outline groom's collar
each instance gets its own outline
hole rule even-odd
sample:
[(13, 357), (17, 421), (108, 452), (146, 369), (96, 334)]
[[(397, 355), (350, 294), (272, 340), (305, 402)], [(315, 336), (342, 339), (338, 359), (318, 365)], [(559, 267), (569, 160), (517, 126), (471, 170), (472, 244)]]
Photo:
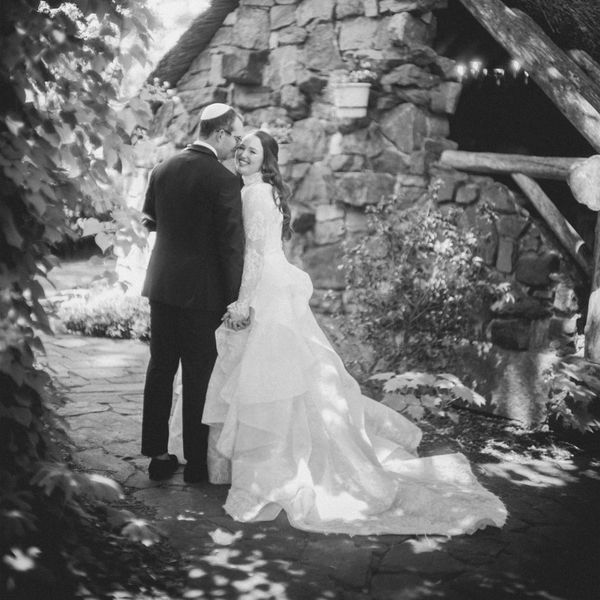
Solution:
[(201, 140), (195, 140), (192, 144), (188, 146), (188, 149), (199, 151), (204, 151), (205, 148), (212, 152), (218, 160), (218, 156), (217, 152), (213, 146), (206, 142)]

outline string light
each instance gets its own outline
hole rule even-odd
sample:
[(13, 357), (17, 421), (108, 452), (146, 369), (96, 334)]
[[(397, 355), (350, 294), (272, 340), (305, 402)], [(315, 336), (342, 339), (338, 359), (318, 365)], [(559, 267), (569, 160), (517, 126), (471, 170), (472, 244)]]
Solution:
[(529, 80), (529, 73), (524, 69), (518, 60), (512, 59), (506, 68), (499, 67), (491, 68), (484, 67), (483, 61), (479, 59), (472, 59), (466, 63), (462, 62), (456, 64), (455, 71), (459, 82), (471, 78), (477, 80), (482, 80), (491, 77), (498, 86), (502, 84), (508, 74), (511, 74), (513, 79), (521, 77), (524, 84), (527, 84)]

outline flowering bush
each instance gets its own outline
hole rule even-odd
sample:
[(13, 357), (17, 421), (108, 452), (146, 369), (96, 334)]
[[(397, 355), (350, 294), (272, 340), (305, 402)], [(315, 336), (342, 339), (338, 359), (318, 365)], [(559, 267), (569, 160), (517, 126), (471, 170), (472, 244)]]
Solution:
[(500, 294), (499, 287), (477, 253), (477, 240), (475, 234), (458, 226), (459, 212), (446, 211), (443, 215), (432, 202), (427, 209), (422, 206), (410, 211), (400, 209), (400, 199), (392, 197), (369, 209), (369, 232), (356, 243), (346, 243), (344, 261), (347, 291), (347, 326), (374, 346), (381, 369), (397, 369), (424, 368), (428, 370), (446, 369), (454, 364), (457, 345), (480, 338), (481, 321), (492, 299)]
[(373, 83), (377, 77), (372, 61), (367, 58), (349, 54), (344, 57), (349, 66), (345, 69), (338, 69), (331, 72), (331, 82), (335, 84), (340, 83), (355, 82), (353, 83), (366, 82)]
[(91, 336), (132, 339), (139, 339), (145, 341), (149, 339), (149, 304), (145, 298), (126, 296), (119, 287), (109, 289), (103, 292), (93, 294), (89, 292), (69, 299), (60, 304), (57, 311), (57, 317), (67, 330)]

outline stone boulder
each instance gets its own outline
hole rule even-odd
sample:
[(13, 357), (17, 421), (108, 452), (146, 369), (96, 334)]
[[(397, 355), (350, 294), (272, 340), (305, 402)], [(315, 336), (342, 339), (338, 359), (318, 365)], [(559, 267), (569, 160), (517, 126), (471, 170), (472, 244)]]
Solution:
[(401, 173), (406, 173), (410, 170), (411, 162), (411, 156), (392, 147), (386, 147), (381, 153), (371, 159), (371, 165), (374, 171), (388, 173), (394, 175)]
[[(362, 170), (365, 166), (366, 160), (364, 156), (356, 154), (330, 154), (327, 158), (327, 164), (332, 171), (357, 171)], [(377, 170), (384, 170), (382, 169), (374, 169)]]
[(186, 111), (191, 114), (198, 112), (205, 106), (214, 102), (227, 102), (227, 90), (224, 88), (213, 86), (207, 86), (205, 87), (187, 91), (178, 91), (178, 95)]
[(390, 21), (388, 28), (391, 40), (393, 44), (401, 47), (405, 46), (410, 47), (427, 46), (431, 44), (435, 35), (435, 26), (420, 19), (407, 12), (403, 12), (394, 15)]
[(455, 196), (455, 200), (457, 204), (464, 205), (468, 205), (472, 204), (478, 200), (479, 194), (479, 186), (474, 183), (464, 183), (459, 186), (456, 191)]
[(526, 253), (520, 256), (517, 262), (515, 270), (515, 276), (518, 281), (526, 285), (533, 287), (541, 287), (550, 285), (552, 282), (550, 275), (557, 272), (560, 268), (560, 257), (556, 254), (552, 252), (548, 252), (541, 255), (530, 253)]
[(396, 107), (384, 114), (380, 121), (382, 130), (385, 136), (401, 151), (406, 153), (410, 153), (420, 148), (426, 135), (427, 121), (425, 113), (421, 109), (410, 103), (405, 103)]
[(294, 193), (293, 201), (294, 205), (301, 206), (310, 211), (316, 210), (317, 206), (327, 205), (331, 202), (333, 194), (331, 187), (331, 170), (319, 162), (310, 166)]
[(312, 117), (301, 120), (295, 122), (292, 131), (292, 155), (295, 160), (301, 162), (314, 162), (322, 160), (326, 154), (328, 142), (328, 138), (324, 123), (321, 120)]
[(514, 195), (511, 190), (501, 183), (495, 182), (483, 187), (481, 191), (481, 201), (486, 203), (495, 211), (501, 213), (506, 213), (511, 214), (517, 211)]
[(374, 40), (379, 26), (378, 20), (365, 17), (358, 18), (342, 22), (339, 31), (339, 49), (343, 52), (360, 49), (364, 49), (366, 45), (364, 40)]
[(233, 105), (240, 109), (247, 110), (252, 110), (263, 107), (267, 107), (273, 104), (273, 95), (271, 89), (267, 87), (249, 86), (234, 84), (232, 97)]
[(461, 93), (463, 87), (461, 83), (455, 82), (443, 82), (430, 92), (430, 108), (434, 113), (454, 114), (457, 108)]
[(300, 53), (297, 47), (293, 45), (285, 45), (272, 50), (269, 57), (269, 62), (265, 69), (264, 84), (275, 90), (287, 84), (295, 84), (297, 80), (297, 68), (301, 66)]
[(309, 116), (310, 110), (309, 105), (305, 96), (298, 88), (297, 86), (291, 85), (284, 85), (280, 91), (280, 105), (285, 108), (291, 118), (295, 120), (303, 119)]
[(232, 30), (232, 39), (235, 45), (245, 49), (254, 50), (269, 50), (270, 25), (269, 12), (262, 8), (246, 6), (241, 6), (238, 10), (237, 18)]
[(406, 87), (413, 86), (426, 89), (435, 86), (440, 80), (438, 76), (433, 74), (426, 70), (413, 64), (405, 64), (395, 68), (381, 78), (381, 85), (392, 85)]
[(499, 235), (517, 240), (525, 230), (529, 224), (529, 218), (528, 216), (513, 214), (515, 215), (501, 215), (497, 220), (496, 224)]
[(446, 8), (447, 4), (447, 0), (380, 0), (379, 5), (379, 9), (380, 13), (392, 12), (393, 13), (407, 12), (416, 13), (424, 13), (435, 10)]
[(514, 239), (502, 236), (499, 236), (496, 261), (496, 269), (501, 272), (507, 274), (512, 273), (514, 269), (517, 256), (517, 244)]
[(316, 21), (332, 21), (335, 3), (335, 0), (303, 0), (298, 6), (296, 10), (296, 18), (298, 26), (305, 27), (308, 23)]
[(417, 201), (425, 199), (428, 194), (428, 178), (422, 176), (411, 174), (399, 174), (396, 178), (396, 182), (395, 191), (401, 204), (405, 206), (412, 205)]
[(230, 82), (248, 85), (261, 85), (263, 71), (268, 55), (264, 52), (258, 52), (238, 49), (234, 52), (225, 53), (221, 57), (221, 74), (223, 78)]
[(360, 207), (370, 204), (376, 204), (384, 198), (393, 194), (396, 180), (392, 175), (385, 173), (379, 173), (365, 171), (361, 172), (336, 173), (334, 176), (335, 182), (333, 189), (333, 200), (356, 207)]
[(274, 48), (280, 45), (293, 45), (302, 44), (305, 40), (308, 34), (305, 28), (302, 28), (295, 25), (290, 25), (290, 26), (283, 28), (272, 33), (270, 40), (270, 47)]
[(346, 1), (336, 3), (335, 10), (335, 16), (338, 21), (349, 17), (360, 16), (365, 16), (365, 9), (364, 0), (344, 0)]
[(327, 72), (333, 69), (341, 68), (343, 64), (338, 48), (336, 36), (332, 23), (320, 23), (315, 26), (313, 30), (309, 32), (304, 45), (303, 54), (306, 67), (313, 70)]
[(291, 4), (285, 5), (277, 4), (271, 8), (270, 15), (270, 24), (271, 30), (278, 30), (288, 26), (296, 24), (296, 7)]

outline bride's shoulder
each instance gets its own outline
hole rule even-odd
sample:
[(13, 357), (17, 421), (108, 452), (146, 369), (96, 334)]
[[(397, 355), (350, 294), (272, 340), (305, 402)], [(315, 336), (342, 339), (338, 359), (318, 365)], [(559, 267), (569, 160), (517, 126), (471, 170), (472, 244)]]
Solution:
[(245, 186), (242, 190), (242, 197), (244, 200), (255, 201), (259, 201), (262, 199), (268, 198), (272, 200), (272, 185), (268, 183), (264, 182), (258, 182)]

